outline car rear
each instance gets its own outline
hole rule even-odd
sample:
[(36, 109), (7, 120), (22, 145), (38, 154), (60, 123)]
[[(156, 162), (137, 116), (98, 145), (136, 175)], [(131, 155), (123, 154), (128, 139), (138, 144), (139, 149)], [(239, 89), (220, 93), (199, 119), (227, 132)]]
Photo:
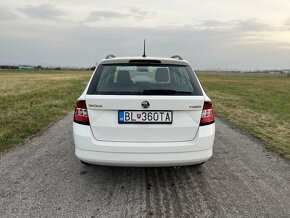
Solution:
[(211, 157), (215, 131), (214, 116), (211, 102), (204, 92), (194, 72), (186, 61), (170, 59), (136, 58), (113, 59), (103, 60), (96, 69), (86, 89), (77, 102), (74, 118), (74, 137), (76, 149), (76, 156), (81, 160), (88, 163), (97, 164), (125, 166), (170, 166), (194, 164), (202, 163)]

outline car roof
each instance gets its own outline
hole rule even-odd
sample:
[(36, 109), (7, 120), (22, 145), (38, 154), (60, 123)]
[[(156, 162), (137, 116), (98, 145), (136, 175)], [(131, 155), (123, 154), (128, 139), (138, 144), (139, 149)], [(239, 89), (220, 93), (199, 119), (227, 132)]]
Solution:
[(155, 61), (160, 61), (162, 65), (163, 64), (181, 65), (186, 66), (190, 64), (185, 60), (181, 60), (173, 58), (154, 57), (113, 57), (115, 58), (104, 59), (99, 62), (99, 64), (123, 64), (130, 63), (128, 62), (133, 60), (138, 61), (142, 61), (146, 62), (147, 60), (150, 64), (150, 60)]

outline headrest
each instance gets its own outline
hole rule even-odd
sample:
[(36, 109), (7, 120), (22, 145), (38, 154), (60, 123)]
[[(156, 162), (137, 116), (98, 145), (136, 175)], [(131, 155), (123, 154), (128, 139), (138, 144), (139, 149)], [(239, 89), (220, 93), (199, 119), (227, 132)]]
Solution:
[(129, 71), (125, 70), (119, 70), (117, 76), (117, 83), (123, 85), (133, 84), (132, 83), (132, 81), (130, 76)]
[(169, 80), (169, 76), (168, 69), (166, 68), (157, 68), (155, 75), (155, 80), (158, 82), (168, 82)]

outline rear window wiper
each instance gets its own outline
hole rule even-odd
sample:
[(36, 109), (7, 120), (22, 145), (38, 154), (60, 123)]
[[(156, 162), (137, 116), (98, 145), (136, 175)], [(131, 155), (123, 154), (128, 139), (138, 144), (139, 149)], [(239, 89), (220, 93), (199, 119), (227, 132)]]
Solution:
[(177, 95), (181, 94), (182, 96), (182, 94), (189, 95), (194, 93), (187, 91), (182, 91), (167, 89), (146, 89), (148, 90), (143, 90), (143, 94), (146, 95)]

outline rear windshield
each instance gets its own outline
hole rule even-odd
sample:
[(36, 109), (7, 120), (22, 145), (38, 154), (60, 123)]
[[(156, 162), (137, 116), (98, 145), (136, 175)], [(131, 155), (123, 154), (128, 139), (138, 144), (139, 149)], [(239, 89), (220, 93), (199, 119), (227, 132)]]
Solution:
[(171, 65), (131, 65), (111, 64), (109, 65), (99, 65), (90, 84), (87, 94), (112, 95), (202, 95), (201, 89), (193, 72), (189, 66)]

